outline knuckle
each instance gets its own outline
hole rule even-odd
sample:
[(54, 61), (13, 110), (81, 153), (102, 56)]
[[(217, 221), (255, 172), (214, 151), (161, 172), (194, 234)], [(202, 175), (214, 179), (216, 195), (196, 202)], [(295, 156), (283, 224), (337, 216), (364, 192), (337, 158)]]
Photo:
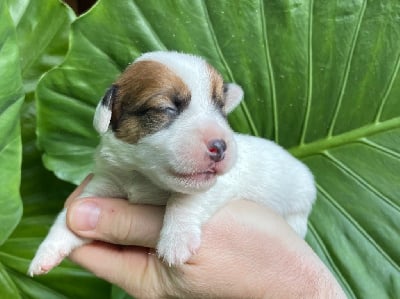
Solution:
[(134, 225), (134, 220), (128, 209), (120, 209), (110, 208), (102, 215), (99, 222), (101, 223), (100, 228), (99, 228), (102, 234), (107, 241), (117, 244), (126, 245), (132, 245), (133, 239)]
[(134, 237), (133, 232), (135, 231), (134, 228), (134, 222), (133, 217), (129, 216), (131, 215), (126, 215), (126, 217), (123, 217), (119, 219), (119, 225), (115, 226), (115, 228), (119, 231), (115, 233), (118, 234), (119, 238), (120, 244), (128, 245), (132, 245)]

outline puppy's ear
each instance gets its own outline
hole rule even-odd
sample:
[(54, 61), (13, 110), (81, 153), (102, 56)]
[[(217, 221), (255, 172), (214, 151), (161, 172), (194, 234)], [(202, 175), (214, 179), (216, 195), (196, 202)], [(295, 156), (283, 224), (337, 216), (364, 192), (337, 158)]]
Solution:
[(223, 109), (226, 114), (230, 113), (233, 109), (237, 107), (237, 106), (241, 101), (243, 97), (244, 93), (241, 87), (238, 85), (234, 83), (227, 83), (225, 84), (224, 84), (225, 104)]
[(98, 133), (103, 134), (107, 131), (111, 121), (113, 101), (115, 100), (117, 93), (118, 89), (116, 85), (112, 85), (106, 92), (104, 96), (97, 106), (96, 109), (93, 122), (94, 127)]

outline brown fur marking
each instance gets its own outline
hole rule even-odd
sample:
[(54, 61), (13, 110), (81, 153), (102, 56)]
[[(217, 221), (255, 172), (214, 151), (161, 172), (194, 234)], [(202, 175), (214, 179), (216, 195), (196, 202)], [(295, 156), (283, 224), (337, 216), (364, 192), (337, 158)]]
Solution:
[(215, 105), (222, 110), (225, 102), (223, 87), (223, 80), (221, 76), (210, 64), (207, 65), (210, 76), (211, 82), (211, 98), (213, 102), (214, 100)]
[(117, 138), (119, 138), (129, 143), (136, 143), (141, 138), (149, 134), (153, 133), (166, 126), (172, 121), (175, 115), (173, 110), (164, 109), (170, 107), (177, 110), (177, 114), (187, 107), (190, 101), (190, 92), (188, 88), (180, 78), (164, 65), (158, 62), (152, 61), (139, 61), (128, 67), (115, 83), (118, 87), (118, 91), (117, 96), (113, 104), (111, 124)]

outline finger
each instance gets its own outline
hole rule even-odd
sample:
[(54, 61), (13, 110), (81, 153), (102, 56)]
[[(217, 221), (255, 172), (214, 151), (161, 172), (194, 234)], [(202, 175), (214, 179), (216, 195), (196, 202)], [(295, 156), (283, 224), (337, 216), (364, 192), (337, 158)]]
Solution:
[(93, 242), (76, 249), (70, 254), (69, 258), (76, 263), (90, 271), (96, 275), (114, 284), (118, 285), (130, 293), (135, 295), (140, 294), (140, 290), (150, 290), (161, 284), (155, 280), (159, 278), (156, 274), (163, 267), (154, 253), (143, 247), (124, 246), (120, 246), (99, 242)]
[(165, 207), (146, 205), (135, 205), (131, 204), (125, 200), (110, 198), (87, 198), (77, 201), (73, 201), (70, 205), (67, 212), (67, 223), (70, 229), (80, 236), (86, 238), (104, 241), (111, 243), (125, 245), (132, 245), (150, 247), (154, 248), (157, 243), (163, 222)]
[(64, 204), (64, 207), (68, 207), (72, 201), (78, 197), (86, 186), (89, 183), (93, 176), (93, 174), (89, 174), (75, 190), (69, 195)]

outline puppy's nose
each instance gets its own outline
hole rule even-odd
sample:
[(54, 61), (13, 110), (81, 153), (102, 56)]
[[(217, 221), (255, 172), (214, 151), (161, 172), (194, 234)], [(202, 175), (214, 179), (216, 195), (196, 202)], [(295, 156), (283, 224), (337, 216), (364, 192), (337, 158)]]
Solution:
[(216, 140), (211, 140), (208, 144), (208, 154), (211, 160), (218, 162), (224, 159), (224, 157), (227, 146), (225, 141), (221, 139), (214, 139)]

